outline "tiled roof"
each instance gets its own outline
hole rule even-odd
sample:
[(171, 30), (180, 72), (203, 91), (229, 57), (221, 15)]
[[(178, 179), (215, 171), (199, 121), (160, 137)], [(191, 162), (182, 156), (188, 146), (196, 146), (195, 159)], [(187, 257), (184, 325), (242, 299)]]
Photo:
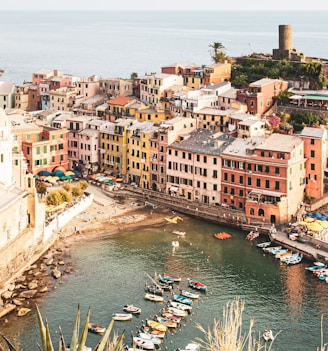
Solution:
[(123, 106), (132, 101), (136, 99), (133, 98), (124, 96), (118, 96), (118, 97), (111, 99), (108, 103), (111, 105), (121, 105)]

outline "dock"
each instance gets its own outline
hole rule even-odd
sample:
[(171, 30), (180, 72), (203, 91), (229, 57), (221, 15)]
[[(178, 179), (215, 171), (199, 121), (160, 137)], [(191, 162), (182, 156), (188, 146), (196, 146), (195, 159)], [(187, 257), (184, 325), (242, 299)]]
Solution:
[(280, 245), (293, 251), (296, 251), (303, 255), (303, 257), (313, 261), (319, 261), (328, 263), (328, 244), (317, 240), (308, 235), (305, 235), (301, 238), (305, 241), (302, 242), (291, 240), (286, 232), (278, 230), (274, 233), (269, 233), (269, 237), (271, 241), (275, 244)]

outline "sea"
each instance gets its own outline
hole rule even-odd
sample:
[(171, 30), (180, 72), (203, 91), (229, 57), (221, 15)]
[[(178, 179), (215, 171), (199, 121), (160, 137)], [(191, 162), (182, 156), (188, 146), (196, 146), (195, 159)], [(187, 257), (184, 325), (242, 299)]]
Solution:
[(292, 25), (292, 46), (307, 56), (328, 58), (328, 40), (327, 11), (315, 11), (301, 12), (296, 10), (287, 12), (263, 11), (168, 11), (103, 11), (95, 9), (95, 11), (71, 11), (67, 12), (47, 11), (0, 11), (0, 68), (7, 71), (0, 79), (21, 84), (25, 81), (31, 81), (32, 73), (41, 69), (57, 69), (69, 74), (87, 77), (94, 75), (104, 78), (129, 78), (134, 71), (139, 76), (161, 71), (161, 67), (178, 62), (191, 62), (200, 66), (212, 63), (209, 45), (218, 42), (222, 43), (228, 56), (234, 57), (254, 53), (272, 53), (272, 50), (279, 47), (278, 27), (282, 24)]
[[(194, 219), (186, 218), (180, 224), (126, 232), (123, 227), (119, 234), (92, 241), (75, 243), (71, 247), (70, 263), (75, 269), (75, 274), (67, 274), (44, 294), (37, 302), (43, 316), (48, 322), (56, 350), (61, 325), (66, 342), (70, 343), (76, 311), (80, 305), (82, 323), (90, 306), (92, 321), (107, 326), (113, 313), (120, 312), (125, 304), (133, 304), (142, 308), (142, 314), (129, 322), (115, 322), (114, 330), (120, 333), (124, 331), (127, 345), (146, 319), (158, 314), (163, 306), (143, 299), (145, 284), (150, 282), (149, 275), (168, 273), (182, 276), (182, 281), (174, 289), (187, 288), (187, 278), (199, 280), (208, 286), (208, 291), (193, 305), (193, 312), (176, 331), (169, 333), (161, 349), (171, 351), (184, 348), (188, 343), (204, 336), (198, 327), (211, 328), (216, 320), (221, 320), (225, 305), (237, 297), (244, 300), (243, 333), (247, 332), (250, 320), (254, 319), (254, 336), (260, 338), (264, 329), (271, 329), (277, 337), (270, 349), (276, 351), (316, 351), (322, 342), (328, 343), (328, 284), (315, 278), (305, 268), (312, 263), (304, 261), (294, 266), (286, 266), (256, 247), (256, 242), (245, 241), (246, 233)], [(234, 57), (255, 52), (271, 53), (273, 48), (278, 48), (278, 25), (291, 24), (293, 31), (293, 46), (307, 56), (328, 58), (328, 39), (327, 12), (318, 11), (308, 12), (206, 12), (200, 11), (162, 12), (115, 12), (98, 10), (91, 12), (15, 12), (0, 11), (0, 69), (7, 70), (0, 80), (19, 84), (31, 80), (32, 73), (41, 69), (57, 69), (69, 74), (85, 77), (96, 75), (105, 78), (129, 78), (133, 71), (140, 76), (160, 71), (161, 67), (176, 62), (192, 62), (200, 65), (211, 64), (209, 44), (220, 42), (224, 45), (227, 55)], [(20, 318), (13, 314), (0, 321), (0, 331), (13, 340), (20, 350), (37, 350), (40, 338), (34, 311)], [(172, 247), (172, 241), (178, 239), (172, 232), (173, 228), (186, 231), (185, 238), (178, 238), (180, 247)], [(212, 234), (222, 230), (228, 231), (233, 238), (219, 242)], [(100, 338), (90, 333), (87, 344), (94, 348)], [(166, 301), (173, 296), (165, 295)], [(155, 211), (152, 215), (161, 215)], [(263, 349), (269, 349), (268, 343)]]

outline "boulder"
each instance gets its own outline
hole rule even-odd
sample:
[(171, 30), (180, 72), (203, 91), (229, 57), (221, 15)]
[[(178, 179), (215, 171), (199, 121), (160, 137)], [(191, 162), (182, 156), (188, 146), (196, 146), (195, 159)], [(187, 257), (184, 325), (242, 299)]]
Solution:
[(35, 290), (26, 290), (28, 291), (23, 291), (17, 296), (20, 298), (27, 298), (25, 299), (33, 298), (36, 294), (39, 291)]
[(58, 267), (54, 268), (52, 271), (52, 274), (54, 278), (59, 279), (61, 276), (61, 272), (56, 268)]
[(28, 284), (28, 288), (29, 290), (33, 290), (37, 288), (38, 287), (38, 283), (35, 281), (33, 281)]
[(20, 317), (24, 316), (32, 310), (28, 308), (20, 308), (19, 310), (18, 308), (17, 316)]
[(6, 291), (2, 293), (1, 296), (2, 298), (6, 300), (11, 298), (12, 296), (12, 291)]

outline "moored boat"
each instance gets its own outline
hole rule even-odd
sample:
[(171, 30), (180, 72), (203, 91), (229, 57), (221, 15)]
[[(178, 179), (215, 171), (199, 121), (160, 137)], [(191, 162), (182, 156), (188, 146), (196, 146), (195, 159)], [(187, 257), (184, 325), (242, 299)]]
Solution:
[(92, 323), (88, 323), (88, 331), (98, 334), (102, 334), (105, 333), (106, 329), (106, 328), (98, 324)]
[(180, 295), (193, 299), (197, 299), (199, 298), (199, 294), (183, 289), (184, 290), (180, 290)]
[(154, 336), (161, 339), (165, 338), (166, 334), (166, 332), (160, 331), (149, 326), (144, 326), (144, 324), (140, 330), (140, 332), (142, 332), (146, 333), (151, 336)]
[(181, 310), (190, 312), (192, 309), (193, 308), (189, 305), (186, 305), (186, 304), (175, 301), (173, 301), (169, 300), (168, 303), (170, 304), (168, 305), (178, 309), (182, 309)]
[(162, 340), (158, 337), (145, 332), (139, 332), (139, 337), (145, 340), (148, 340), (152, 342), (156, 345), (160, 345), (162, 342)]
[(159, 316), (156, 316), (157, 321), (165, 325), (169, 328), (175, 328), (177, 327), (179, 323), (176, 321), (171, 320), (167, 318)]
[(174, 280), (173, 280), (170, 278), (159, 275), (159, 282), (166, 284), (172, 285), (173, 283), (174, 285)]
[(169, 311), (164, 309), (161, 313), (164, 318), (174, 321), (178, 323), (182, 322), (181, 321), (181, 317), (178, 316)]
[(191, 306), (193, 302), (192, 299), (189, 298), (181, 295), (175, 294), (173, 296), (173, 300), (180, 303), (185, 304)]
[(184, 231), (175, 230), (171, 232), (176, 235), (178, 235), (183, 236), (187, 233)]
[(272, 330), (265, 329), (262, 336), (264, 337), (262, 338), (266, 341), (270, 341), (269, 340), (273, 341), (274, 339), (273, 333)]
[(263, 251), (270, 253), (275, 250), (281, 249), (283, 247), (281, 246), (268, 246), (270, 247), (265, 247), (264, 246)]
[(164, 291), (160, 286), (156, 285), (155, 284), (151, 285), (146, 284), (146, 291), (150, 292), (149, 293), (161, 296), (163, 296)]
[(162, 331), (166, 332), (168, 327), (164, 324), (154, 320), (149, 320), (147, 319), (146, 321), (147, 325), (154, 329), (158, 330), (164, 332)]
[(163, 302), (164, 300), (165, 299), (161, 296), (153, 294), (147, 293), (144, 296), (144, 297), (147, 301), (148, 300), (156, 302)]
[(133, 343), (137, 346), (143, 349), (149, 350), (153, 350), (155, 346), (155, 345), (151, 340), (147, 340), (140, 337), (133, 337)]
[(168, 308), (167, 306), (167, 311), (179, 317), (186, 317), (188, 315), (188, 311), (179, 309), (171, 306), (169, 306)]
[(257, 247), (260, 248), (265, 248), (270, 246), (271, 244), (270, 240), (269, 242), (264, 242), (257, 244)]
[(189, 279), (188, 278), (188, 283), (189, 287), (191, 287), (198, 290), (205, 292), (207, 290), (207, 286), (204, 284), (198, 281), (193, 280)]
[(132, 320), (133, 316), (131, 313), (113, 313), (112, 315), (112, 319), (116, 320), (117, 321), (127, 321)]
[(172, 275), (165, 273), (163, 274), (164, 278), (171, 280), (174, 282), (179, 282), (183, 279), (182, 278), (181, 276)]
[(123, 307), (123, 311), (128, 312), (126, 313), (139, 314), (141, 313), (141, 308), (137, 307), (133, 305), (126, 305)]

